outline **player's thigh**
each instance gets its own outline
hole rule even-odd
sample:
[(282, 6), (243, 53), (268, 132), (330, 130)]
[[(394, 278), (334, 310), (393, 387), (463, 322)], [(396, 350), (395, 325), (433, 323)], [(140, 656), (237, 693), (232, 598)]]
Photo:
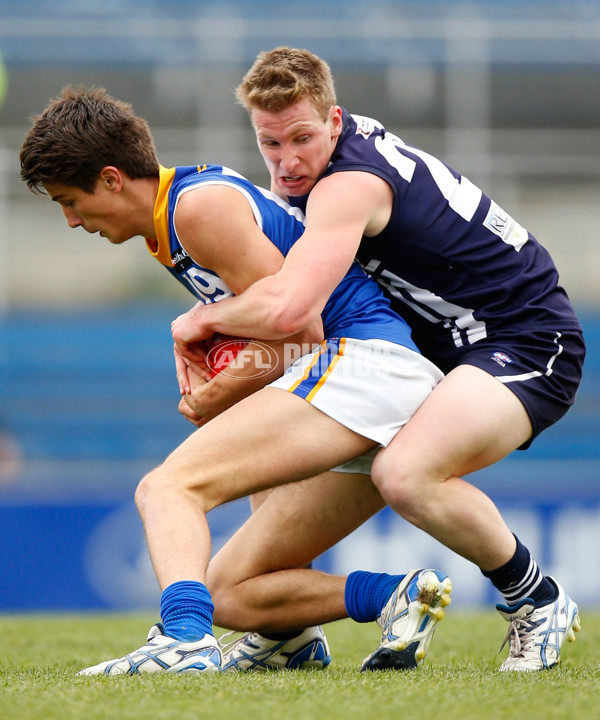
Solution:
[(309, 479), (274, 489), (260, 506), (218, 552), (210, 563), (207, 582), (209, 587), (224, 584), (234, 586), (247, 579), (283, 569), (301, 568), (351, 533), (384, 506), (384, 502), (368, 475), (331, 471)]
[(241, 401), (196, 431), (170, 455), (160, 468), (159, 476), (197, 493), (206, 510), (233, 499), (249, 495), (258, 491), (311, 477), (362, 454), (374, 446), (374, 442), (350, 430), (299, 397), (280, 389), (266, 388)]
[(375, 478), (383, 467), (402, 466), (406, 472), (419, 474), (424, 478), (435, 480), (453, 476), (461, 476), (492, 464), (504, 457), (528, 440), (532, 431), (530, 420), (522, 404), (513, 392), (491, 375), (474, 366), (461, 365), (450, 372), (433, 391), (412, 418), (385, 449), (377, 455), (373, 468)]

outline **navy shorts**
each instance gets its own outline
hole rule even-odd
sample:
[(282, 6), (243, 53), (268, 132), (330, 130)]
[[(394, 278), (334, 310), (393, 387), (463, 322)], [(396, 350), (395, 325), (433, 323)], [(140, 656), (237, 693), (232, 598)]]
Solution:
[(552, 331), (541, 329), (526, 335), (501, 335), (479, 341), (468, 348), (458, 363), (476, 366), (493, 375), (517, 395), (528, 413), (533, 429), (532, 438), (518, 449), (526, 449), (541, 432), (559, 420), (574, 403), (581, 378), (585, 353), (585, 345), (582, 332), (576, 330)]

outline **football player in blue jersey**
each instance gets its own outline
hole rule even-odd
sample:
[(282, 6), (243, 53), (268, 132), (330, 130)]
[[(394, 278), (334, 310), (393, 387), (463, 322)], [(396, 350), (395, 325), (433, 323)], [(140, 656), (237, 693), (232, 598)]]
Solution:
[[(415, 667), (422, 662), (451, 593), (451, 580), (439, 570), (423, 569), (395, 575), (357, 571), (346, 578), (316, 573), (306, 565), (384, 506), (381, 497), (368, 478), (373, 451), (388, 444), (444, 376), (438, 368), (418, 352), (405, 321), (391, 309), (379, 286), (356, 264), (350, 265), (316, 319), (286, 341), (294, 347), (310, 346), (282, 375), (286, 340), (268, 344), (283, 360), (257, 375), (256, 351), (251, 340), (225, 370), (209, 381), (201, 365), (207, 353), (187, 346), (188, 360), (175, 353), (184, 414), (200, 426), (166, 461), (142, 479), (136, 491), (136, 502), (144, 523), (150, 554), (161, 589), (161, 622), (152, 628), (145, 645), (126, 655), (83, 670), (86, 675), (152, 672), (210, 672), (225, 669), (325, 667), (331, 658), (320, 623), (350, 616), (362, 622), (378, 621), (382, 629), (382, 644), (365, 660), (364, 667)], [(21, 176), (31, 190), (45, 193), (61, 207), (69, 226), (98, 234), (116, 245), (138, 235), (145, 238), (149, 252), (199, 299), (197, 307), (218, 303), (280, 269), (285, 255), (304, 230), (304, 214), (267, 190), (261, 190), (233, 171), (218, 165), (160, 167), (149, 127), (127, 104), (109, 97), (103, 89), (67, 88), (34, 121), (21, 149)], [(275, 487), (217, 561), (213, 580), (207, 579), (211, 540), (205, 513), (222, 503)], [(255, 607), (230, 601), (217, 571), (235, 556), (235, 583), (267, 578), (268, 591), (263, 594), (269, 606), (275, 596), (289, 599), (269, 613), (254, 593)], [(256, 627), (267, 635), (245, 636), (228, 649), (226, 663), (211, 628), (214, 621), (238, 631)], [(273, 519), (279, 528), (265, 549), (263, 527)], [(278, 494), (279, 486), (290, 483), (293, 490)]]
[(173, 328), (176, 341), (185, 355), (188, 342), (219, 332), (274, 338), (298, 331), (318, 317), (328, 296), (356, 257), (390, 296), (393, 306), (409, 321), (421, 351), (448, 374), (415, 415), (373, 462), (372, 478), (386, 502), (403, 517), (479, 567), (505, 599), (497, 608), (509, 624), (509, 654), (500, 669), (519, 671), (542, 670), (557, 664), (562, 643), (579, 629), (578, 609), (556, 579), (544, 575), (526, 547), (510, 531), (491, 499), (462, 477), (498, 461), (516, 449), (526, 449), (540, 432), (561, 418), (574, 401), (586, 352), (581, 328), (548, 252), (513, 217), (466, 178), (425, 151), (409, 145), (372, 118), (353, 115), (337, 105), (333, 80), (328, 63), (306, 50), (282, 47), (260, 54), (236, 92), (248, 112), (271, 179), (271, 189), (306, 212), (306, 230), (275, 275), (262, 280), (237, 297), (180, 318)]

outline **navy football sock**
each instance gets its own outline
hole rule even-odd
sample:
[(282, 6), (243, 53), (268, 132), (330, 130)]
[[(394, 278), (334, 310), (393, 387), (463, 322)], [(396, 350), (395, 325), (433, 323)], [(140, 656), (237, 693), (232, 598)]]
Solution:
[(191, 642), (202, 639), (206, 634), (212, 635), (212, 620), (214, 608), (209, 592), (204, 584), (194, 581), (180, 581), (167, 586), (161, 596), (161, 617), (165, 630), (165, 635), (181, 641)]
[(487, 572), (482, 571), (483, 575), (489, 579), (505, 598), (507, 604), (514, 605), (526, 598), (531, 598), (537, 607), (545, 605), (556, 599), (557, 591), (555, 587), (541, 572), (536, 562), (530, 554), (528, 549), (515, 536), (517, 547), (513, 557), (507, 563), (496, 570)]
[(347, 579), (345, 589), (345, 605), (349, 616), (357, 622), (370, 622), (376, 620), (398, 584), (402, 581), (405, 575), (391, 575), (383, 573), (374, 573), (363, 571), (357, 571), (350, 574)]

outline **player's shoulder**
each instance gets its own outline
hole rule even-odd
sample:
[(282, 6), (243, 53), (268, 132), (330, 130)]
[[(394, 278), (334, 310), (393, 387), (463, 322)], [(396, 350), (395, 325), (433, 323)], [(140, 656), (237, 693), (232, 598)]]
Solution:
[(242, 194), (248, 198), (254, 189), (252, 183), (238, 173), (223, 166), (211, 165), (197, 166), (197, 171), (190, 167), (186, 173), (176, 178), (173, 188), (177, 204), (177, 209), (190, 209), (194, 208), (233, 203)]
[[(386, 129), (380, 121), (368, 116), (348, 113), (344, 111), (343, 118), (344, 124), (342, 133), (330, 159), (329, 172), (339, 169), (364, 169), (368, 170), (380, 168), (386, 164), (386, 146), (392, 140), (394, 145), (402, 145), (402, 141)], [(381, 144), (385, 140), (385, 146)]]

